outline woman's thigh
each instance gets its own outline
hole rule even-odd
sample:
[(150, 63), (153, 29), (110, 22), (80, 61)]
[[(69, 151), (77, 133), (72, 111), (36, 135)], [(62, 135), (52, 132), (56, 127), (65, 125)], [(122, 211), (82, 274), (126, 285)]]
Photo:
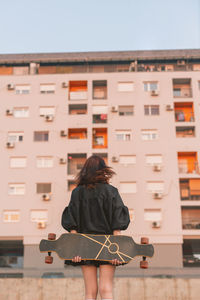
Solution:
[(115, 270), (116, 267), (112, 265), (102, 265), (100, 266), (99, 275), (99, 288), (101, 296), (109, 298), (111, 298), (112, 295), (113, 281)]
[(93, 266), (88, 266), (84, 265), (86, 266), (81, 266), (84, 279), (85, 287), (85, 289), (86, 295), (94, 297), (96, 297), (98, 285), (97, 287), (97, 267)]

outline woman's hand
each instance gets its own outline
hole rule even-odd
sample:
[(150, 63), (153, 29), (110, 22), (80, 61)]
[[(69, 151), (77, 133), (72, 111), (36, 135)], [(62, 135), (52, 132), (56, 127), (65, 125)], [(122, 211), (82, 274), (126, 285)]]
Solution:
[(121, 235), (121, 231), (119, 230), (114, 230), (113, 233), (113, 235)]
[(72, 260), (72, 262), (79, 263), (77, 262), (81, 262), (81, 257), (79, 256), (75, 256)]
[(112, 264), (118, 266), (116, 265), (121, 265), (123, 263), (117, 259), (113, 259), (111, 262)]
[(71, 230), (70, 233), (77, 233), (77, 231), (75, 230)]

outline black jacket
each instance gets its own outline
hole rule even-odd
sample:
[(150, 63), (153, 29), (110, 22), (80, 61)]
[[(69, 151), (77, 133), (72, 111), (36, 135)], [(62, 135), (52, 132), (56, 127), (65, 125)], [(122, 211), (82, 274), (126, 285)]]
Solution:
[(62, 225), (67, 231), (71, 231), (73, 229), (80, 233), (103, 234), (112, 234), (114, 230), (125, 230), (128, 226), (130, 222), (128, 208), (124, 205), (117, 188), (109, 184), (99, 183), (94, 187), (96, 188), (88, 189), (81, 185), (75, 188), (72, 192), (70, 202), (68, 206), (64, 210), (62, 216)]

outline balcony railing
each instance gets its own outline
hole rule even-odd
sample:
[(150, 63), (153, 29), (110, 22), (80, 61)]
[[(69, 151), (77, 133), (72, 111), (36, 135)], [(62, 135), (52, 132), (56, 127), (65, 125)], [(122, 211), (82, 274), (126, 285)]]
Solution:
[(194, 116), (194, 114), (191, 110), (191, 112), (186, 112), (179, 110), (175, 110), (175, 121), (178, 122), (193, 122), (195, 121)]
[(195, 217), (190, 216), (192, 217), (188, 218), (190, 217), (186, 218), (182, 218), (182, 228), (188, 230), (192, 229), (192, 230), (196, 229), (194, 230), (200, 230), (200, 215), (198, 219), (195, 215)]
[(196, 201), (200, 200), (200, 189), (198, 190), (196, 190), (196, 195), (194, 191), (192, 191), (192, 194), (189, 188), (183, 187), (185, 188), (181, 188), (180, 193), (181, 191), (181, 200), (191, 200), (193, 201), (198, 200)]
[(192, 97), (192, 89), (190, 88), (179, 88), (181, 89), (177, 88), (174, 88), (173, 91), (173, 97), (176, 98), (188, 98)]
[(178, 165), (178, 169), (179, 173), (186, 174), (200, 174), (200, 172), (198, 171), (200, 171), (199, 167), (198, 162), (190, 163), (183, 163), (179, 162)]
[(183, 263), (184, 267), (199, 267), (200, 265), (200, 252), (199, 254), (183, 255)]

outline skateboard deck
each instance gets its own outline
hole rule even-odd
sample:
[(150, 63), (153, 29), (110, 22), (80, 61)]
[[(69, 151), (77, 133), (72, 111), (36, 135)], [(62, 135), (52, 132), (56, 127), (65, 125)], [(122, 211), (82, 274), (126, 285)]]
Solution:
[[(154, 253), (154, 248), (152, 244), (148, 244), (148, 240), (143, 244), (139, 244), (135, 243), (131, 236), (117, 235), (102, 235), (84, 234), (78, 233), (74, 234), (70, 233), (65, 233), (60, 236), (56, 241), (55, 236), (51, 239), (51, 233), (49, 240), (42, 239), (39, 246), (40, 252), (48, 252), (48, 255), (51, 256), (51, 252), (56, 252), (59, 257), (64, 260), (71, 260), (76, 256), (80, 256), (82, 260), (96, 260), (111, 261), (114, 259), (116, 259), (123, 263), (127, 263), (131, 261), (135, 256), (142, 256), (144, 262), (146, 259), (146, 257), (152, 257)], [(49, 261), (49, 262), (45, 261), (48, 263), (53, 263)]]

